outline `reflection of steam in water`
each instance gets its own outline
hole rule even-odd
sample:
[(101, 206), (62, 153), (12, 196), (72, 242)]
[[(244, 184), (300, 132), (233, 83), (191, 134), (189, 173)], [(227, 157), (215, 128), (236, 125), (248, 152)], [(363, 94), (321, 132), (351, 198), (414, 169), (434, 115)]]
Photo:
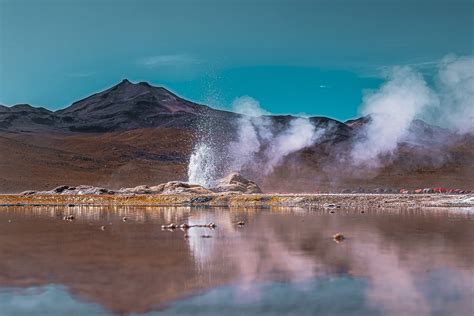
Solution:
[[(204, 269), (212, 261), (216, 259), (217, 252), (222, 249), (217, 249), (222, 242), (226, 242), (221, 239), (235, 238), (239, 238), (239, 235), (235, 234), (236, 230), (236, 224), (237, 220), (232, 216), (232, 212), (227, 209), (217, 209), (213, 212), (191, 212), (187, 220), (187, 225), (201, 225), (211, 222), (215, 222), (217, 225), (216, 229), (211, 230), (206, 227), (195, 227), (191, 228), (186, 231), (188, 238), (187, 238), (190, 250), (195, 262), (199, 269)], [(245, 219), (250, 218), (253, 216), (252, 212), (246, 212)], [(209, 235), (213, 238), (202, 238), (203, 235)]]
[(255, 211), (246, 212), (245, 217), (247, 224), (239, 228), (237, 224), (238, 219), (243, 219), (242, 215), (236, 218), (232, 212), (222, 210), (216, 220), (215, 214), (202, 212), (191, 215), (188, 219), (188, 225), (205, 223), (214, 220), (217, 224), (216, 230), (211, 233), (215, 238), (201, 238), (204, 228), (197, 229), (193, 228), (188, 231), (188, 241), (191, 252), (200, 271), (203, 271), (225, 259), (226, 265), (235, 275), (241, 290), (247, 293), (255, 289), (257, 283), (276, 276), (285, 280), (297, 282), (306, 280), (314, 275), (314, 271), (317, 264), (312, 259), (299, 255), (297, 249), (290, 249), (287, 242), (281, 240), (271, 226), (260, 226), (252, 222), (257, 220)]
[(423, 295), (418, 290), (415, 283), (414, 275), (408, 271), (404, 265), (400, 264), (400, 259), (396, 252), (386, 250), (379, 242), (377, 236), (371, 236), (369, 239), (375, 241), (370, 244), (363, 244), (355, 242), (351, 247), (352, 250), (351, 255), (358, 269), (365, 270), (370, 279), (370, 285), (367, 291), (367, 296), (369, 304), (378, 309), (383, 310), (386, 315), (429, 315), (429, 307)]
[[(468, 251), (472, 241), (472, 214), (465, 210), (458, 212), (438, 209), (422, 210), (367, 210), (365, 214), (342, 209), (332, 215), (325, 212), (286, 208), (272, 210), (171, 208), (139, 207), (56, 207), (18, 208), (12, 207), (0, 213), (0, 226), (6, 233), (0, 241), (0, 252), (4, 256), (0, 262), (0, 280), (4, 284), (29, 285), (46, 284), (53, 279), (57, 284), (63, 284), (80, 297), (97, 302), (124, 313), (144, 311), (158, 301), (162, 303), (223, 284), (235, 284), (238, 296), (233, 296), (242, 304), (252, 301), (258, 302), (266, 296), (265, 282), (280, 281), (292, 282), (291, 288), (306, 291), (317, 288), (321, 279), (340, 278), (361, 280), (365, 287), (352, 290), (360, 292), (344, 292), (344, 297), (331, 298), (331, 302), (351, 298), (362, 291), (363, 305), (390, 315), (410, 314), (425, 315), (450, 311), (454, 314), (469, 314), (473, 309), (474, 288), (473, 254)], [(206, 228), (191, 228), (188, 232), (190, 238), (184, 240), (181, 229), (171, 232), (159, 230), (161, 224), (171, 222), (180, 224), (186, 221), (190, 224), (217, 223), (216, 229), (211, 231)], [(120, 223), (104, 233), (90, 227), (86, 221), (102, 221), (112, 218)], [(65, 212), (75, 213), (77, 220), (73, 224), (50, 220)], [(339, 231), (349, 238), (338, 245), (332, 239), (332, 235)], [(312, 295), (326, 302), (327, 298), (315, 290)], [(123, 215), (131, 219), (127, 224), (120, 222)], [(240, 228), (234, 223), (242, 219), (246, 224)], [(211, 234), (213, 238), (200, 238), (204, 234)]]
[[(213, 257), (215, 249), (215, 238), (202, 238), (201, 236), (207, 234), (214, 235), (214, 233), (209, 231), (210, 229), (206, 227), (194, 227), (187, 230), (187, 234), (189, 237), (187, 238), (189, 247), (198, 269), (202, 269)], [(201, 212), (192, 214), (188, 217), (187, 224), (190, 225), (199, 225), (203, 224), (208, 223), (215, 220), (212, 214)], [(223, 229), (223, 221), (221, 217), (217, 224), (217, 229)]]
[[(458, 259), (455, 253), (444, 252), (438, 256), (432, 253), (427, 241), (417, 241), (409, 246), (380, 232), (369, 225), (363, 225), (354, 230), (344, 222), (340, 225), (344, 217), (351, 218), (350, 213), (337, 217), (333, 216), (329, 218), (329, 222), (318, 222), (313, 225), (314, 233), (305, 232), (304, 236), (316, 245), (323, 244), (328, 246), (318, 248), (312, 253), (301, 249), (301, 235), (296, 233), (282, 234), (275, 222), (270, 219), (261, 220), (257, 214), (242, 230), (232, 224), (231, 213), (220, 213), (216, 237), (213, 241), (200, 239), (197, 231), (189, 240), (191, 250), (201, 273), (212, 270), (224, 261), (227, 268), (235, 275), (234, 280), (244, 301), (259, 299), (261, 286), (267, 281), (278, 280), (300, 284), (304, 288), (305, 281), (333, 273), (339, 270), (358, 277), (362, 276), (368, 279), (366, 297), (369, 306), (388, 315), (429, 315), (437, 311), (446, 310), (446, 306), (434, 305), (433, 296), (426, 293), (433, 282), (432, 275), (426, 270), (433, 267), (433, 263), (447, 268), (446, 273), (434, 274), (439, 280), (452, 279), (450, 291), (437, 297), (441, 301), (451, 293), (459, 293), (458, 305), (450, 309), (458, 311), (470, 311), (473, 307), (469, 297), (474, 298), (474, 274), (457, 266)], [(427, 216), (426, 211), (414, 210), (401, 214), (400, 210), (383, 213), (379, 210), (373, 210), (374, 216), (396, 217), (411, 216)], [(336, 228), (341, 228), (350, 235), (349, 239), (339, 244), (332, 242), (331, 235)], [(212, 216), (202, 214), (192, 219), (198, 224), (212, 220)], [(300, 225), (290, 225), (288, 229), (298, 231)], [(430, 210), (430, 216), (437, 216), (438, 210)], [(294, 213), (289, 209), (277, 212), (289, 214)], [(302, 214), (306, 211), (300, 210), (295, 214)], [(458, 275), (452, 275), (455, 270)]]
[(280, 240), (276, 233), (270, 229), (266, 229), (262, 233), (261, 239), (257, 242), (243, 245), (240, 254), (232, 256), (238, 271), (240, 278), (239, 283), (241, 292), (248, 298), (252, 295), (258, 295), (258, 283), (267, 280), (280, 278), (290, 282), (301, 282), (313, 277), (317, 263), (305, 256), (301, 256), (295, 251), (290, 249), (286, 243)]
[[(456, 268), (450, 269), (449, 265), (458, 259), (435, 254), (422, 247), (402, 256), (400, 250), (395, 247), (387, 247), (387, 242), (374, 233), (366, 233), (362, 239), (373, 241), (369, 243), (354, 242), (351, 246), (351, 258), (355, 269), (367, 275), (370, 281), (366, 294), (369, 304), (373, 307), (387, 315), (430, 315), (440, 310), (446, 310), (447, 306), (441, 306), (440, 302), (433, 301), (433, 295), (427, 295), (427, 290), (431, 287), (433, 282), (430, 278), (438, 273), (427, 273), (429, 269), (440, 270), (433, 266), (433, 262), (443, 262), (448, 263), (445, 271), (436, 276), (442, 284), (440, 288), (445, 288), (451, 283), (450, 293), (444, 293), (448, 296), (459, 295), (456, 305), (452, 310), (469, 314), (474, 308), (472, 301), (464, 298), (474, 298), (474, 276), (471, 272), (460, 270), (455, 273)], [(437, 293), (440, 289), (432, 289)], [(438, 298), (443, 299), (441, 293)]]

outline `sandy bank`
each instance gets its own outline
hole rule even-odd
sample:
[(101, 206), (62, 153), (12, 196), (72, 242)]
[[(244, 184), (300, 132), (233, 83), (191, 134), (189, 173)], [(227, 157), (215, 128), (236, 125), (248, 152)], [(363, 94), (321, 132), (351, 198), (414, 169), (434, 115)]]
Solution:
[(173, 195), (106, 195), (0, 195), (0, 206), (10, 206), (27, 205), (31, 206), (42, 205), (67, 205), (72, 206), (79, 205), (90, 206), (113, 205), (180, 206), (257, 207), (299, 207), (322, 208), (357, 207), (370, 208), (379, 207), (389, 208), (398, 207), (474, 207), (474, 194), (459, 194), (455, 195), (441, 194), (219, 194), (202, 195), (189, 194)]

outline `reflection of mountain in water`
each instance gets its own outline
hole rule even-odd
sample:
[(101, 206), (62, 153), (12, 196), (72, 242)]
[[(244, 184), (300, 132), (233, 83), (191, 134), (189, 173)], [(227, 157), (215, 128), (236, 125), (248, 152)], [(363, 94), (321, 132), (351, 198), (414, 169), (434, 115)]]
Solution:
[[(321, 211), (281, 210), (273, 212), (262, 210), (118, 207), (114, 208), (18, 208), (7, 208), (0, 213), (0, 252), (2, 256), (0, 263), (0, 286), (21, 288), (61, 284), (76, 299), (97, 303), (107, 310), (122, 314), (150, 311), (167, 302), (219, 286), (207, 294), (172, 305), (170, 312), (200, 301), (210, 314), (217, 308), (232, 308), (239, 304), (262, 308), (275, 299), (275, 306), (282, 308), (299, 308), (303, 311), (325, 310), (343, 295), (345, 302), (338, 307), (350, 306), (367, 311), (381, 311), (389, 315), (410, 314), (425, 315), (448, 310), (460, 315), (472, 308), (473, 257), (470, 251), (474, 236), (471, 232), (472, 219), (469, 213), (443, 210), (368, 211), (364, 214), (349, 210), (338, 210), (336, 215)], [(171, 222), (199, 223), (216, 222), (216, 230), (189, 229), (190, 238), (185, 240), (183, 230), (161, 231), (160, 224)], [(338, 244), (330, 237), (336, 232), (343, 232), (348, 240)], [(62, 215), (74, 213), (77, 219), (73, 222), (61, 221)], [(48, 295), (65, 295), (60, 288), (47, 288)], [(245, 220), (245, 227), (238, 228), (233, 224), (238, 220)], [(213, 238), (200, 238), (205, 233)], [(122, 223), (123, 215), (129, 219)]]

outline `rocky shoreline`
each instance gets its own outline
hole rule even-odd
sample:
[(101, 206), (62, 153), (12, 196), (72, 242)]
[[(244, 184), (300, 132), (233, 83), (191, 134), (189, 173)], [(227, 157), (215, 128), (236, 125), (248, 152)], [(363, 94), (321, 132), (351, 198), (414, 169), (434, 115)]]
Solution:
[(267, 208), (280, 207), (291, 207), (320, 208), (333, 210), (347, 207), (356, 208), (425, 207), (474, 207), (474, 194), (470, 191), (455, 191), (451, 192), (441, 188), (410, 191), (404, 190), (390, 192), (380, 191), (355, 191), (339, 193), (287, 194), (264, 194), (256, 183), (243, 177), (237, 173), (233, 173), (217, 181), (214, 187), (210, 188), (178, 181), (169, 182), (150, 187), (144, 185), (131, 188), (123, 188), (116, 190), (107, 189), (99, 187), (82, 185), (78, 186), (60, 186), (48, 191), (27, 191), (14, 195), (0, 195), (0, 206), (55, 206), (62, 205), (70, 207), (79, 206), (103, 206), (107, 205), (162, 206), (245, 207)]
[(249, 194), (262, 192), (258, 185), (254, 182), (243, 177), (238, 173), (234, 172), (223, 178), (218, 180), (212, 188), (206, 188), (200, 185), (179, 181), (172, 181), (153, 186), (142, 185), (128, 188), (123, 188), (116, 190), (93, 186), (85, 185), (74, 186), (62, 185), (47, 191), (25, 191), (19, 194), (22, 195), (84, 195), (118, 195), (127, 196), (141, 194), (198, 194), (202, 195), (222, 192), (225, 193), (240, 193)]
[(241, 207), (264, 208), (294, 207), (328, 209), (334, 210), (346, 208), (394, 208), (407, 207), (411, 208), (424, 207), (474, 207), (474, 194), (346, 194), (242, 194), (225, 192), (227, 193), (197, 194), (156, 194), (112, 195), (108, 194), (96, 195), (68, 195), (54, 194), (32, 195), (0, 195), (0, 206), (64, 206), (68, 207), (83, 206), (159, 206), (202, 207)]

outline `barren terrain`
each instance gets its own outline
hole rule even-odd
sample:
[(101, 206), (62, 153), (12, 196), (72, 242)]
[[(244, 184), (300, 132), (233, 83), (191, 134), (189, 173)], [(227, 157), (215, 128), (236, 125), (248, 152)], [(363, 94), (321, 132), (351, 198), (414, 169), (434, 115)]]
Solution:
[(277, 195), (271, 194), (216, 194), (207, 195), (185, 194), (174, 195), (170, 194), (148, 195), (132, 195), (128, 196), (122, 195), (0, 195), (0, 206), (41, 206), (45, 205), (54, 206), (99, 206), (118, 205), (141, 206), (192, 206), (215, 207), (291, 207), (322, 208), (336, 211), (340, 208), (391, 208), (410, 207), (414, 208), (421, 207), (474, 207), (474, 194), (348, 194), (281, 194)]

